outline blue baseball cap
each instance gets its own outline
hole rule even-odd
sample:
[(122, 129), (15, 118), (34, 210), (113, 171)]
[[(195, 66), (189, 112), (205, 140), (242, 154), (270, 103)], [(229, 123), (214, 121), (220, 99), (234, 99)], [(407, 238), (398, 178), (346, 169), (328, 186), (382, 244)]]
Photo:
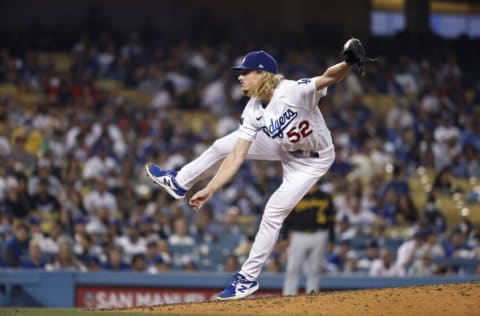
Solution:
[(269, 54), (263, 51), (252, 51), (246, 55), (242, 61), (241, 65), (236, 66), (231, 68), (234, 70), (253, 70), (266, 71), (275, 74), (278, 72), (278, 65), (276, 60)]

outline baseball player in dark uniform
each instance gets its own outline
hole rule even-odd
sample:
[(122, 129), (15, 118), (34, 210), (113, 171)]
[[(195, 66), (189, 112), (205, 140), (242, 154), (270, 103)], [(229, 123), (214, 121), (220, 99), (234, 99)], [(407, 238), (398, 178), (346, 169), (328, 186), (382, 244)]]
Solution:
[(283, 295), (296, 295), (298, 291), (300, 274), (303, 268), (306, 278), (305, 289), (306, 293), (318, 293), (319, 289), (320, 274), (322, 262), (325, 256), (327, 245), (329, 241), (333, 242), (335, 237), (334, 222), (335, 224), (335, 211), (331, 194), (315, 185), (297, 205), (287, 219), (285, 223), (285, 228), (289, 233), (289, 237), (290, 241), (289, 245), (286, 272), (283, 287)]

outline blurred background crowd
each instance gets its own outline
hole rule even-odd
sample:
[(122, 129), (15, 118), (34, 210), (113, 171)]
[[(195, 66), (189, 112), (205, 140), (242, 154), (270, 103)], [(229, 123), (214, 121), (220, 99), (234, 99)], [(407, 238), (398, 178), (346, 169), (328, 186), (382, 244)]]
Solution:
[[(145, 162), (156, 162), (166, 169), (177, 169), (196, 157), (217, 138), (236, 129), (246, 99), (242, 95), (231, 67), (250, 49), (264, 49), (279, 60), (280, 72), (288, 78), (297, 79), (321, 74), (327, 67), (340, 60), (339, 52), (346, 37), (310, 40), (301, 36), (287, 45), (274, 36), (238, 36), (234, 41), (228, 30), (211, 33), (223, 27), (207, 17), (187, 33), (164, 34), (148, 20), (141, 28), (128, 32), (111, 26), (101, 7), (94, 7), (85, 14), (86, 27), (48, 29), (36, 21), (16, 32), (3, 32), (0, 55), (0, 267), (8, 268), (93, 270), (127, 270), (150, 273), (172, 270), (198, 270), (235, 272), (248, 253), (265, 200), (281, 181), (281, 167), (278, 163), (252, 161), (244, 164), (233, 182), (217, 194), (206, 208), (196, 213), (188, 205), (186, 200), (175, 201), (148, 180), (143, 171)], [(361, 38), (369, 55), (378, 57), (377, 63), (368, 65), (365, 77), (353, 71), (339, 84), (331, 88), (319, 105), (334, 138), (337, 160), (319, 185), (322, 190), (333, 196), (336, 213), (335, 242), (331, 243), (323, 267), (324, 273), (390, 276), (480, 273), (480, 84), (472, 72), (479, 67), (480, 42), (465, 36), (447, 40), (432, 33), (413, 36), (406, 31), (389, 38), (370, 36)], [(273, 273), (284, 272), (289, 231), (284, 230), (265, 269)], [(254, 23), (242, 30), (247, 33), (255, 27)]]

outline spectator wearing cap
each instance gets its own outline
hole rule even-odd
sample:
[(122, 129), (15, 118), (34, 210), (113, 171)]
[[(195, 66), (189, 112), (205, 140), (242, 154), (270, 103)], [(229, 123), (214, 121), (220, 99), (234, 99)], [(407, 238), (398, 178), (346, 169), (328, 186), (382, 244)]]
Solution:
[(151, 237), (147, 239), (146, 244), (146, 249), (145, 256), (147, 269), (153, 266), (154, 266), (154, 260), (159, 254), (160, 256), (158, 236), (157, 238), (153, 237)]
[(30, 242), (29, 247), (29, 255), (27, 259), (22, 260), (20, 267), (22, 268), (37, 269), (44, 269), (46, 265), (46, 261), (44, 258), (40, 242), (36, 239), (32, 239)]
[(349, 217), (345, 214), (338, 219), (336, 221), (336, 230), (335, 235), (341, 240), (346, 239), (350, 239), (356, 236), (357, 231), (356, 228), (351, 226), (350, 224)]
[(58, 197), (62, 189), (62, 184), (56, 176), (52, 174), (51, 169), (51, 163), (49, 159), (43, 158), (38, 161), (37, 167), (37, 171), (28, 181), (28, 190), (29, 194), (33, 196), (39, 192), (40, 188), (40, 182), (47, 183), (48, 191), (52, 196)]
[(153, 265), (148, 268), (147, 272), (152, 274), (156, 274), (162, 272), (169, 271), (170, 269), (170, 261), (161, 254), (156, 256), (153, 262)]
[(157, 234), (155, 230), (155, 221), (153, 217), (153, 216), (148, 215), (144, 214), (145, 215), (142, 215), (139, 221), (140, 228), (139, 226), (140, 235), (144, 238), (149, 239), (158, 235)]
[(473, 250), (467, 243), (467, 237), (465, 232), (459, 227), (455, 227), (452, 231), (450, 239), (445, 242), (444, 246), (445, 256), (448, 258), (469, 258), (473, 257)]
[(3, 253), (5, 263), (10, 267), (18, 267), (23, 259), (28, 258), (28, 252), (30, 240), (31, 239), (30, 232), (30, 228), (27, 223), (23, 222), (18, 222), (15, 226), (14, 232), (14, 236), (7, 240), (4, 246)]
[(107, 256), (107, 260), (102, 265), (102, 269), (114, 271), (121, 271), (130, 270), (130, 266), (126, 263), (124, 261), (124, 252), (122, 247), (118, 245), (114, 245), (108, 249)]
[(375, 240), (371, 240), (368, 244), (364, 254), (358, 259), (357, 263), (357, 267), (362, 270), (369, 271), (371, 267), (373, 262), (378, 259), (379, 259), (379, 246), (377, 241)]
[(145, 239), (140, 235), (139, 226), (139, 221), (130, 220), (127, 224), (127, 233), (116, 240), (115, 243), (123, 248), (125, 257), (125, 260), (130, 261), (133, 255), (141, 253), (145, 253), (146, 249), (146, 243)]
[(396, 260), (395, 265), (406, 271), (413, 262), (416, 257), (418, 249), (420, 249), (425, 243), (428, 237), (431, 233), (431, 229), (422, 227), (420, 227), (413, 233), (413, 237), (403, 242), (397, 250)]
[(333, 253), (327, 256), (326, 263), (327, 261), (327, 271), (334, 273), (338, 273), (343, 271), (347, 260), (347, 257), (352, 255), (353, 251), (351, 245), (350, 240), (344, 239), (346, 240), (341, 240)]

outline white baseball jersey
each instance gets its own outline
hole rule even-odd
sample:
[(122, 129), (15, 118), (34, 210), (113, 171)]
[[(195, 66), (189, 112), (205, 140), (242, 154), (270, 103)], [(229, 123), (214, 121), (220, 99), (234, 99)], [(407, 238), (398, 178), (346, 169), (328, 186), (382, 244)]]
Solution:
[[(242, 265), (240, 273), (249, 280), (257, 279), (277, 240), (283, 221), (294, 207), (328, 170), (333, 162), (335, 155), (331, 135), (317, 105), (320, 98), (326, 95), (327, 89), (316, 91), (313, 79), (304, 79), (297, 81), (283, 79), (275, 90), (271, 100), (265, 108), (258, 99), (251, 98), (245, 107), (238, 130), (216, 141), (196, 159), (185, 166), (177, 173), (176, 180), (183, 188), (190, 189), (194, 184), (211, 170), (233, 150), (238, 137), (252, 142), (246, 157), (248, 159), (281, 161), (283, 176), (282, 183), (267, 201), (260, 225), (248, 258)], [(317, 156), (303, 155), (293, 155), (286, 152), (300, 150), (306, 152), (319, 152)], [(318, 278), (313, 278), (308, 288), (316, 289)], [(322, 243), (326, 242), (326, 233), (317, 242)]]
[(269, 104), (265, 106), (257, 99), (251, 98), (247, 104), (243, 112), (238, 133), (238, 137), (248, 141), (254, 141), (258, 132), (262, 132), (277, 142), (285, 152), (300, 150), (305, 151), (316, 152), (328, 149), (332, 147), (332, 137), (323, 117), (317, 105), (320, 98), (326, 95), (327, 88), (317, 91), (315, 87), (315, 83), (310, 77), (296, 81), (284, 79), (275, 90), (274, 94)]

